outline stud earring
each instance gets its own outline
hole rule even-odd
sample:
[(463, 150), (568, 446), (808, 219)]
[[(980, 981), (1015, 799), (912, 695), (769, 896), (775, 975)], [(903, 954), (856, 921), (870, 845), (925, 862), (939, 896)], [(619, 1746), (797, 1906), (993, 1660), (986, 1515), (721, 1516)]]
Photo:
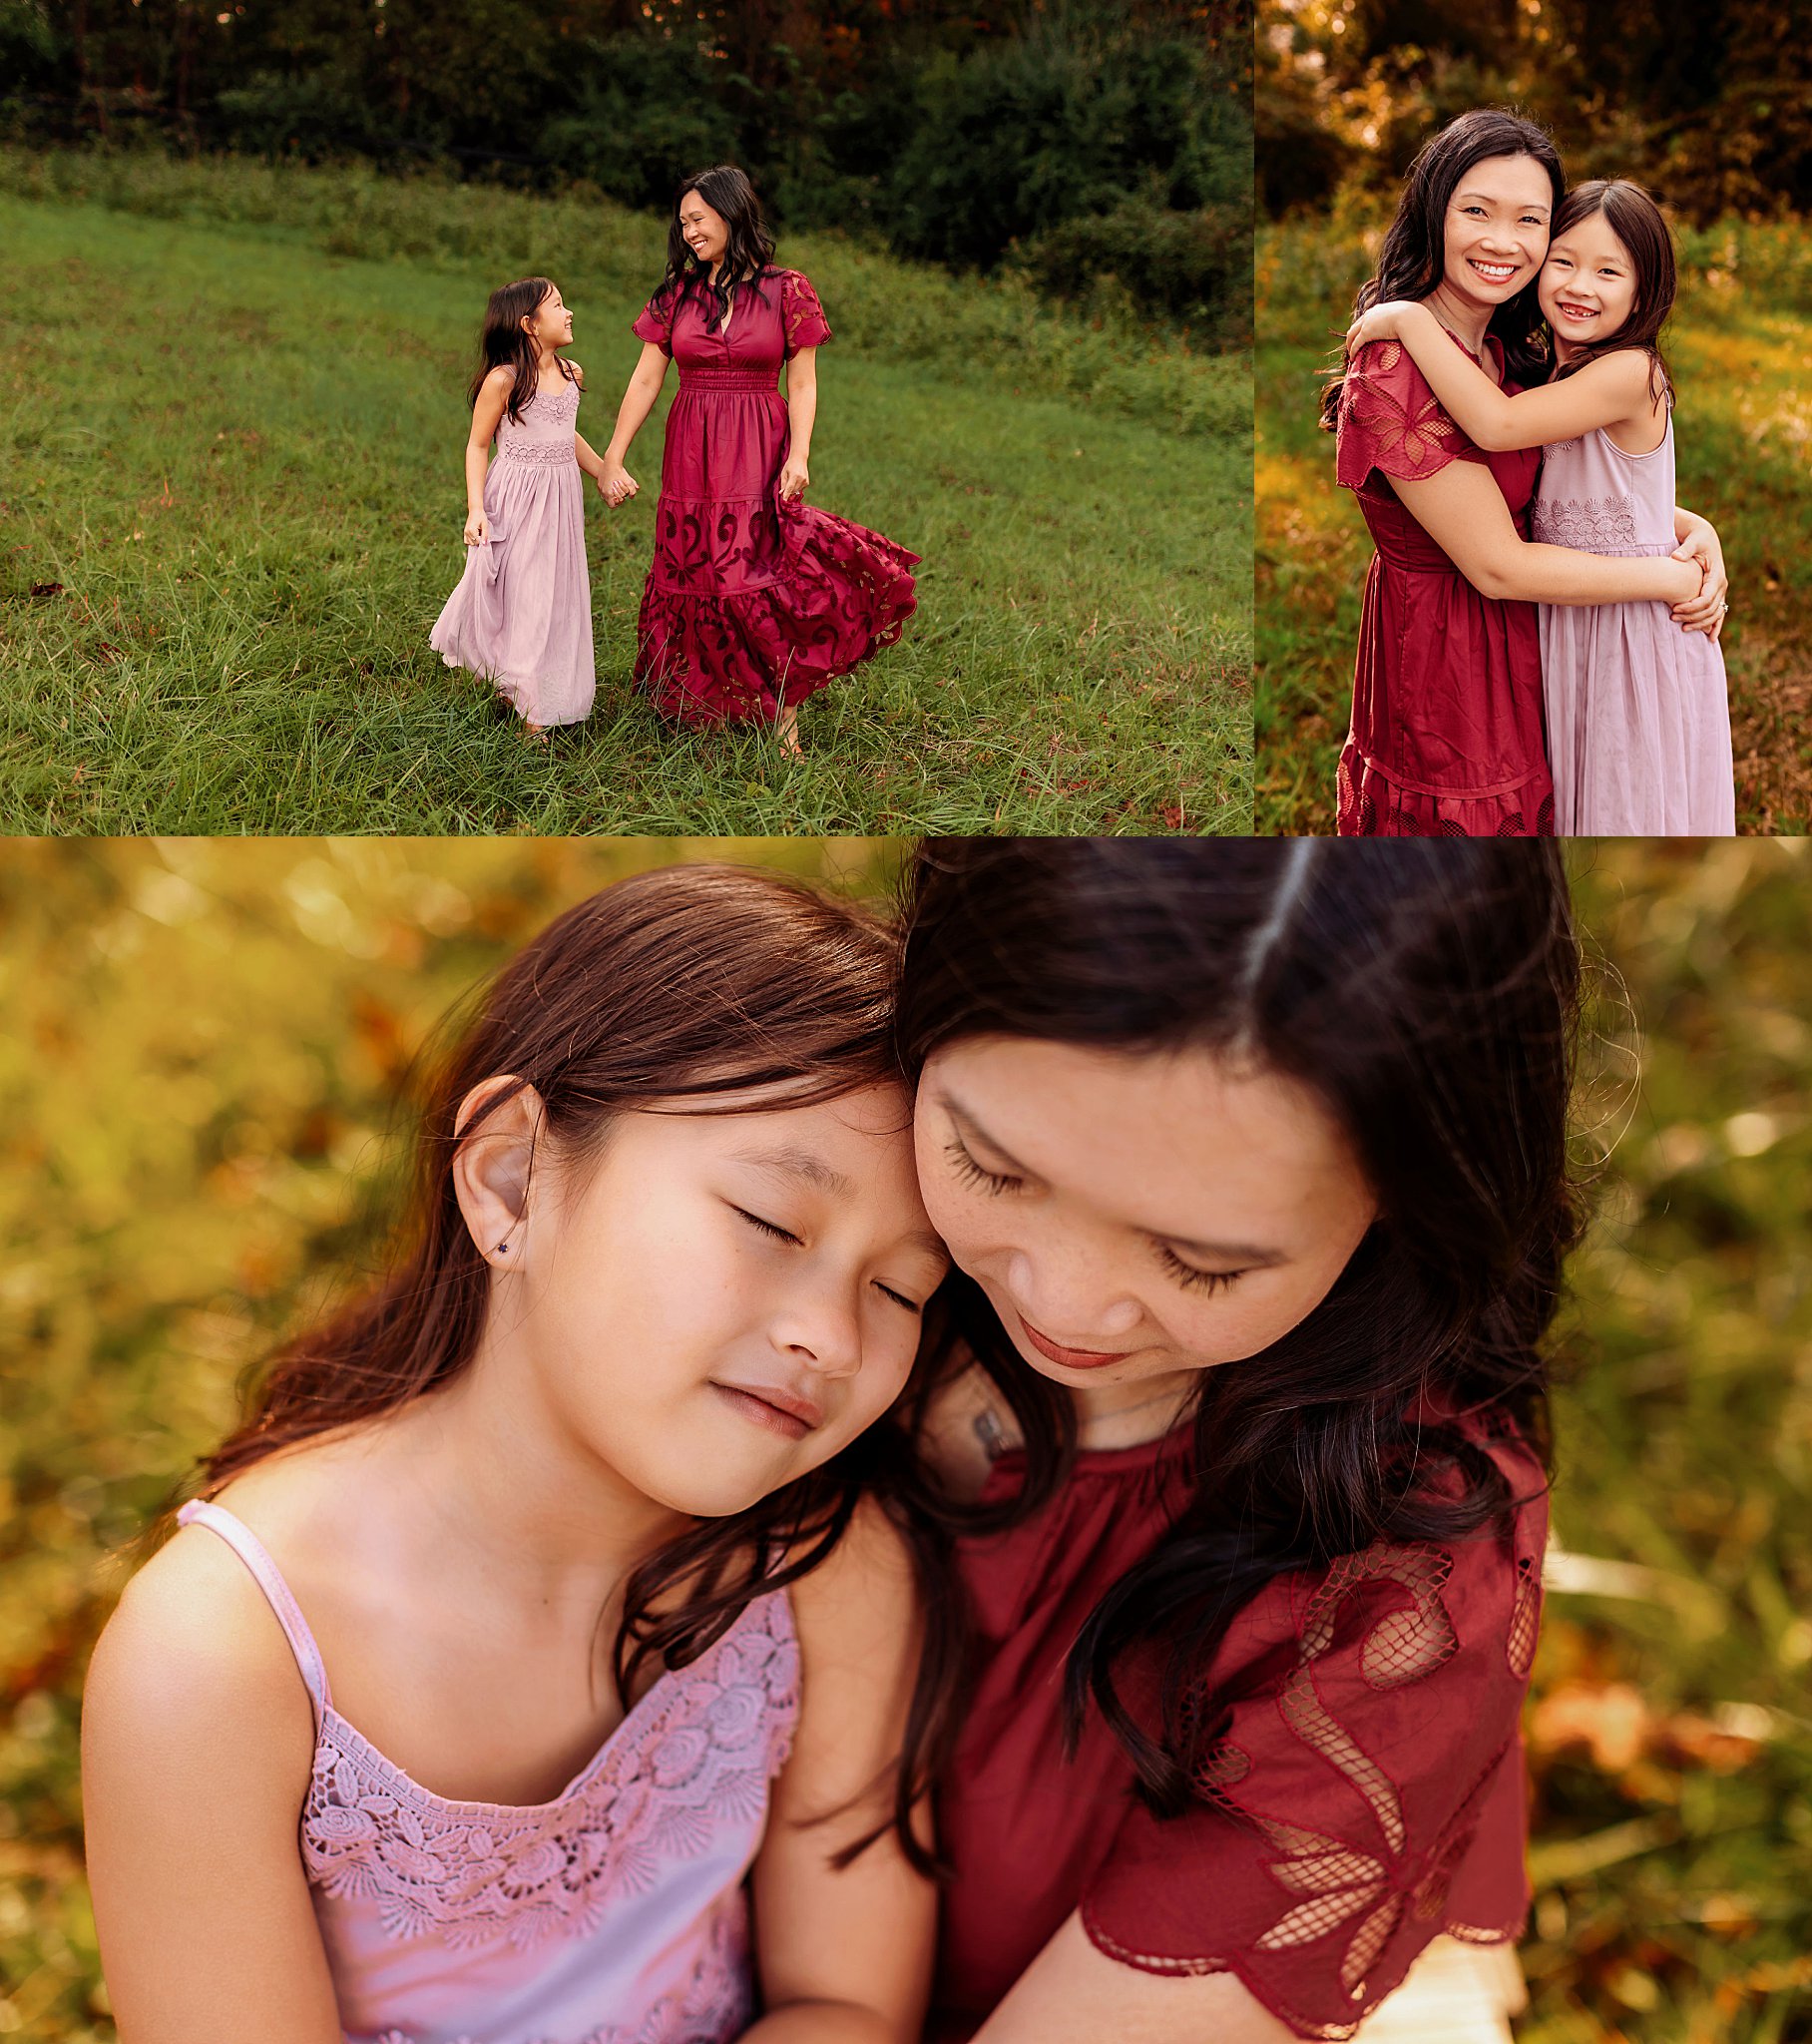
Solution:
[(494, 1253), (499, 1254), (508, 1254), (508, 1244), (506, 1240), (497, 1245)]

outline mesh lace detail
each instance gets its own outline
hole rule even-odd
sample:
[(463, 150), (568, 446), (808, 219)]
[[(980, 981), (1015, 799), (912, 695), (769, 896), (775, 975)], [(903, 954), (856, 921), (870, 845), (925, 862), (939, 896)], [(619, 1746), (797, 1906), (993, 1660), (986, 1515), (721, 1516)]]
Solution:
[(576, 447), (571, 443), (532, 441), (514, 437), (499, 439), (498, 458), (549, 466), (576, 463)]
[(1374, 1620), (1359, 1647), (1361, 1677), (1375, 1690), (1393, 1690), (1427, 1679), (1458, 1651), (1458, 1638), (1440, 1594), (1452, 1571), (1452, 1556), (1434, 1548), (1381, 1543), (1340, 1560), (1315, 1589), (1304, 1612), (1297, 1660), (1278, 1697), (1279, 1711), (1292, 1733), (1356, 1788), (1373, 1812), (1385, 1849), (1378, 1852), (1247, 1807), (1231, 1792), (1250, 1773), (1249, 1758), (1224, 1740), (1211, 1751), (1195, 1779), (1202, 1791), (1257, 1829), (1277, 1853), (1266, 1869), (1294, 1901), (1254, 1943), (1259, 1951), (1287, 1950), (1344, 1930), (1347, 1941), (1338, 1972), (1344, 1990), (1355, 2004), (1367, 1999), (1367, 1974), (1408, 1911), (1433, 1920), (1444, 1907), (1451, 1873), (1473, 1837), (1478, 1798), (1503, 1758), (1500, 1752), (1430, 1849), (1410, 1852), (1398, 1788), (1325, 1707), (1315, 1687), (1316, 1665), (1334, 1648), (1339, 1610), (1349, 1595), (1368, 1585), (1395, 1585), (1409, 1597)]
[(1363, 429), (1374, 464), (1391, 474), (1414, 476), (1440, 464), (1454, 442), (1465, 438), (1430, 391), (1406, 407), (1393, 392), (1379, 390), (1372, 379), (1395, 370), (1404, 358), (1404, 350), (1396, 340), (1380, 342), (1376, 357), (1366, 370), (1350, 370), (1342, 384), (1337, 423)]
[(1516, 1594), (1506, 1651), (1510, 1671), (1520, 1680), (1527, 1680), (1532, 1670), (1538, 1638), (1541, 1603), (1540, 1562), (1536, 1557), (1526, 1555), (1519, 1558)]
[(1634, 499), (1628, 495), (1599, 498), (1548, 500), (1538, 495), (1531, 505), (1532, 531), (1538, 541), (1582, 550), (1601, 552), (1639, 544)]
[(795, 271), (784, 271), (781, 280), (781, 303), (786, 352), (789, 356), (801, 347), (821, 345), (833, 337), (814, 289), (803, 275)]
[(377, 1897), (382, 1927), (397, 1940), (433, 1934), (460, 1950), (501, 1936), (521, 1950), (552, 1936), (594, 1931), (612, 1898), (650, 1888), (664, 1866), (708, 1849), (717, 1817), (757, 1818), (765, 1805), (769, 1779), (784, 1763), (798, 1706), (798, 1655), (785, 1598), (774, 1594), (752, 1604), (729, 1632), (693, 1666), (670, 1674), (628, 1717), (590, 1769), (555, 1802), (521, 1807), (450, 1802), (421, 1789), (331, 1710), (324, 1714), (299, 1834), (308, 1877), (331, 1896)]

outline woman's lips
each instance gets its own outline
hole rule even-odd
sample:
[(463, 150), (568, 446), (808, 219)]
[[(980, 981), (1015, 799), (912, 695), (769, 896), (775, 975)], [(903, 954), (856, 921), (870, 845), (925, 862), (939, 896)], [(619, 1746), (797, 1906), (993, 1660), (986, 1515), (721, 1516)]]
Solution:
[(719, 1383), (712, 1379), (712, 1386), (745, 1418), (788, 1439), (799, 1440), (823, 1422), (822, 1409), (807, 1396), (776, 1386), (748, 1386)]
[(1056, 1342), (1026, 1321), (1023, 1315), (1016, 1315), (1027, 1338), (1040, 1352), (1061, 1366), (1078, 1369), (1091, 1369), (1122, 1361), (1130, 1351), (1106, 1352), (1068, 1348)]
[(1483, 258), (1468, 258), (1469, 264), (1489, 282), (1500, 283), (1508, 281), (1516, 275), (1520, 265), (1515, 263), (1492, 263)]

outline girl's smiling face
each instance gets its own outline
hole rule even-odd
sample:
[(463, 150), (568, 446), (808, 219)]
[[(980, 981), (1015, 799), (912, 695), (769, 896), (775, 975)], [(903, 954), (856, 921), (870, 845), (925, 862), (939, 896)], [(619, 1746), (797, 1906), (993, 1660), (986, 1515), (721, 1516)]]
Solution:
[(557, 350), (570, 344), (573, 338), (573, 313), (565, 304), (558, 288), (551, 288), (538, 305), (534, 313), (524, 320), (524, 328), (533, 342), (549, 350)]
[(1531, 281), (1547, 254), (1554, 195), (1547, 173), (1534, 157), (1520, 155), (1483, 158), (1462, 173), (1444, 217), (1444, 286), (1465, 301), (1494, 309), (1513, 297)]
[(1319, 1102), (1293, 1082), (1203, 1050), (1134, 1055), (998, 1035), (962, 1040), (933, 1054), (922, 1072), (914, 1134), (926, 1209), (956, 1263), (980, 1282), (1025, 1362), (1077, 1390), (1161, 1378), (1250, 1356), (1281, 1336), (1324, 1298), (1376, 1215), (1376, 1202), (1345, 1136)]
[(1552, 245), (1541, 273), (1538, 296), (1561, 350), (1611, 340), (1629, 319), (1636, 295), (1636, 272), (1629, 253), (1601, 211), (1575, 222)]
[(612, 1122), (597, 1153), (568, 1163), (546, 1138), (532, 1144), (533, 1109), (501, 1110), (494, 1139), (475, 1133), (455, 1166), (468, 1225), (494, 1272), (486, 1350), (529, 1404), (587, 1461), (641, 1497), (693, 1516), (736, 1513), (829, 1459), (878, 1418), (901, 1392), (918, 1350), (922, 1307), (949, 1265), (918, 1196), (905, 1092), (890, 1084), (803, 1106), (753, 1094), (729, 1113), (630, 1111)]

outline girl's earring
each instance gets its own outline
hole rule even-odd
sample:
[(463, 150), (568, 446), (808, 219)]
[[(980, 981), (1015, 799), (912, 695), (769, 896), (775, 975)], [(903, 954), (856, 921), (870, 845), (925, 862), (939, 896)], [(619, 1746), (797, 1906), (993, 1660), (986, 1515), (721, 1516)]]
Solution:
[(497, 1244), (494, 1254), (508, 1254), (508, 1243), (505, 1241)]

